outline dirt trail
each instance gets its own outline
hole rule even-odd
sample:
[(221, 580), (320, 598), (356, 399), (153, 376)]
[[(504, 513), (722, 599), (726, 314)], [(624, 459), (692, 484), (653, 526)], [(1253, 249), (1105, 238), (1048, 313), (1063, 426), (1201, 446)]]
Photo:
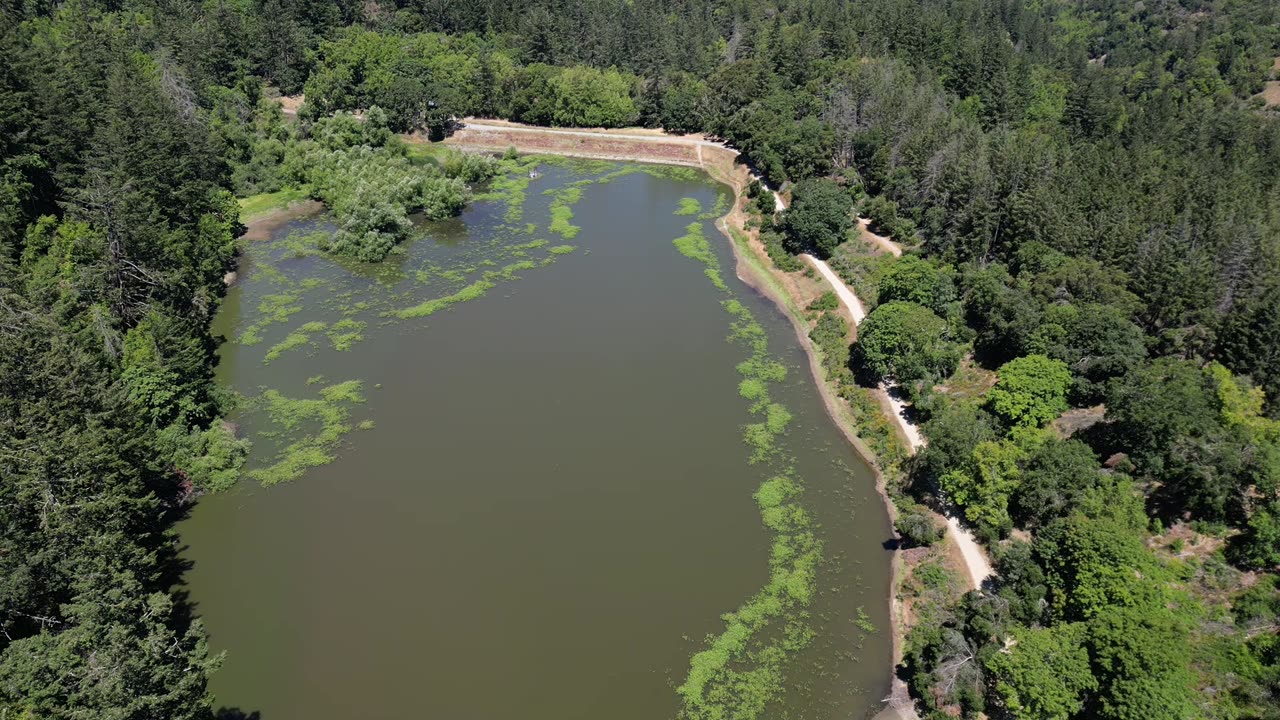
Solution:
[[(994, 571), (985, 553), (971, 532), (964, 528), (954, 515), (947, 515), (948, 532), (958, 547), (973, 588), (980, 588), (982, 584)], [(866, 316), (865, 308), (856, 295), (830, 267), (826, 262), (807, 254), (801, 257), (809, 263), (831, 284), (839, 299), (847, 308), (858, 325)], [(906, 404), (894, 394), (891, 387), (882, 384), (880, 389), (885, 395), (893, 411), (891, 416), (914, 452), (924, 447), (925, 441), (917, 426), (906, 418)], [(886, 238), (879, 238), (898, 251), (894, 255), (901, 255), (901, 248)]]
[(903, 251), (901, 246), (887, 237), (873, 233), (870, 229), (870, 219), (859, 217), (858, 222), (861, 229), (863, 238), (870, 241), (885, 252), (899, 258)]

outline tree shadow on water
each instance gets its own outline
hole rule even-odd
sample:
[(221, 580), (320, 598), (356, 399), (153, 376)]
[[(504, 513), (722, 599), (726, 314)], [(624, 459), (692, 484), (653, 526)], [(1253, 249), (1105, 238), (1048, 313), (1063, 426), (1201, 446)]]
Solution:
[(261, 713), (258, 711), (246, 712), (237, 708), (220, 708), (214, 714), (214, 720), (261, 720)]

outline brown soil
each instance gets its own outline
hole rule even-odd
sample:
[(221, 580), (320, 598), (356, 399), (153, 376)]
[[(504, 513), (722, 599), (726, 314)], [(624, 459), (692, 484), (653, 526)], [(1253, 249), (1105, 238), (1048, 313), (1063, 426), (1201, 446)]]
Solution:
[(535, 129), (550, 133), (561, 132), (584, 133), (592, 133), (613, 136), (627, 135), (639, 137), (654, 137), (685, 140), (706, 140), (701, 134), (676, 135), (667, 133), (661, 129), (655, 128), (632, 127), (628, 128), (567, 128), (563, 130), (535, 126), (499, 119), (467, 117), (463, 119), (462, 123), (480, 123), (487, 126), (502, 126), (514, 128)]
[(870, 229), (870, 221), (865, 218), (858, 218), (858, 223), (861, 234), (861, 239), (873, 248), (880, 252), (887, 253), (896, 256), (901, 256), (902, 252), (902, 248), (898, 244), (887, 237), (873, 233)]
[(1264, 90), (1255, 97), (1262, 98), (1267, 107), (1280, 107), (1280, 80), (1266, 82), (1264, 85)]
[(588, 137), (583, 135), (553, 132), (537, 133), (518, 131), (505, 132), (492, 130), (480, 131), (464, 129), (456, 132), (445, 140), (445, 144), (471, 149), (502, 150), (508, 147), (515, 147), (524, 152), (543, 153), (612, 160), (626, 160), (701, 167), (697, 144), (674, 141), (669, 143), (633, 140), (621, 137)]
[(288, 116), (295, 116), (302, 105), (305, 101), (304, 95), (301, 94), (293, 96), (281, 96), (278, 100), (281, 106), (283, 113)]
[(1093, 407), (1073, 409), (1056, 418), (1051, 424), (1052, 429), (1060, 438), (1068, 438), (1075, 434), (1095, 425), (1104, 419), (1106, 410), (1105, 406), (1101, 404)]
[(269, 240), (273, 231), (291, 220), (320, 212), (323, 208), (323, 204), (313, 200), (307, 200), (293, 203), (286, 207), (273, 210), (257, 215), (245, 221), (246, 231), (240, 236), (242, 240), (252, 241)]

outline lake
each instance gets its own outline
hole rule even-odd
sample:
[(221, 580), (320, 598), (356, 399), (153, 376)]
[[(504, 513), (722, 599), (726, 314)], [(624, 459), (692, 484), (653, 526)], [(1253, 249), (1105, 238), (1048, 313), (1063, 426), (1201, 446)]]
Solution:
[[(742, 606), (769, 584), (772, 536), (753, 495), (769, 476), (785, 471), (803, 480), (802, 504), (822, 549), (810, 600), (772, 621), (730, 666), (750, 672), (791, 625), (806, 643), (787, 642), (786, 659), (770, 666), (784, 688), (761, 717), (870, 718), (888, 691), (891, 657), (889, 523), (871, 471), (827, 417), (794, 330), (779, 310), (733, 276), (733, 254), (709, 218), (723, 213), (728, 191), (690, 173), (631, 165), (547, 161), (533, 181), (523, 168), (452, 221), (421, 224), (418, 236), (377, 269), (334, 261), (314, 251), (316, 236), (333, 230), (322, 216), (295, 220), (245, 251), (238, 284), (230, 290), (214, 329), (225, 337), (219, 377), (246, 400), (232, 418), (254, 444), (247, 475), (233, 490), (203, 497), (181, 529), (190, 593), (225, 664), (211, 682), (219, 704), (271, 720), (405, 719), (643, 720), (676, 717), (691, 659), (726, 629), (721, 616)], [(762, 329), (769, 353), (789, 370), (769, 395), (792, 416), (773, 460), (754, 464), (742, 428), (759, 420), (740, 392), (738, 367), (752, 352), (732, 339), (725, 299), (736, 298)], [(699, 264), (672, 245), (698, 222), (727, 286), (718, 290)]]

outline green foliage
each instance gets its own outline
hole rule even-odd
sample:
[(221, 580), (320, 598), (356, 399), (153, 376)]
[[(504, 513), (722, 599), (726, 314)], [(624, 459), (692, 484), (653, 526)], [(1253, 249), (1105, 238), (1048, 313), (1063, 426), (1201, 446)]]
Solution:
[[(307, 184), (312, 195), (323, 201), (335, 216), (340, 229), (326, 244), (326, 250), (368, 262), (382, 260), (397, 243), (406, 238), (412, 229), (408, 213), (420, 211), (429, 219), (441, 219), (459, 213), (467, 201), (468, 192), (462, 180), (439, 171), (416, 167), (407, 158), (388, 149), (359, 145), (326, 149), (321, 142), (300, 143), (287, 162), (297, 177)], [(468, 172), (464, 161), (455, 171)]]
[(377, 106), (386, 109), (391, 128), (398, 130), (424, 128), (437, 132), (442, 131), (451, 116), (468, 114), (479, 108), (482, 71), (480, 59), (459, 40), (434, 33), (400, 36), (351, 28), (319, 46), (316, 53), (316, 66), (306, 84), (305, 93), (310, 111), (320, 116), (339, 110), (357, 110)]
[(821, 295), (808, 306), (808, 310), (818, 312), (822, 312), (836, 310), (839, 306), (839, 302), (834, 292), (828, 291)]
[(1121, 603), (1112, 603), (1089, 622), (1089, 650), (1099, 686), (1090, 711), (1093, 716), (1107, 720), (1137, 720), (1141, 719), (1180, 720), (1201, 716), (1192, 690), (1194, 679), (1189, 670), (1185, 627), (1166, 608), (1149, 606), (1128, 607)]
[(907, 302), (892, 302), (878, 307), (870, 313), (860, 326), (854, 357), (856, 365), (875, 379), (890, 379), (907, 386), (948, 376), (953, 372), (961, 357), (956, 345), (948, 340), (946, 323), (926, 307)]
[(350, 406), (364, 402), (361, 382), (356, 379), (321, 388), (318, 398), (289, 398), (274, 390), (267, 390), (251, 401), (252, 406), (263, 410), (274, 424), (290, 434), (287, 443), (278, 449), (269, 466), (251, 468), (246, 475), (267, 486), (297, 479), (309, 468), (327, 464), (336, 458), (335, 450), (342, 438), (353, 429), (349, 421)]
[(928, 547), (942, 540), (945, 535), (945, 528), (939, 523), (935, 521), (925, 507), (917, 505), (908, 505), (899, 508), (899, 513), (895, 523), (895, 530), (905, 542), (907, 547)]
[(1163, 597), (1153, 583), (1161, 574), (1153, 558), (1147, 551), (1140, 537), (1130, 528), (1112, 519), (1092, 519), (1077, 515), (1053, 522), (1037, 536), (1034, 545), (1035, 552), (1045, 570), (1054, 616), (1069, 622), (1087, 620), (1114, 607), (1146, 605), (1159, 602)]
[(1058, 360), (1053, 360), (1041, 355), (1031, 355), (1010, 361), (999, 368), (997, 384), (987, 394), (988, 402), (992, 410), (1011, 426), (1028, 427), (1041, 427), (1057, 417), (1069, 408), (1066, 399), (1071, 380), (1071, 374), (1066, 364)]
[(822, 352), (822, 362), (827, 378), (839, 384), (848, 383), (851, 379), (849, 368), (850, 346), (848, 342), (848, 324), (837, 314), (825, 311), (818, 319), (808, 336)]
[(1098, 682), (1091, 672), (1089, 655), (1084, 643), (1088, 633), (1085, 625), (1068, 623), (1041, 629), (1017, 628), (1006, 642), (1006, 649), (992, 654), (986, 662), (986, 669), (995, 679), (995, 693), (1008, 716), (1021, 719), (1066, 720), (1077, 716), (1084, 709), (1086, 695), (1096, 689)]
[(1228, 555), (1234, 563), (1246, 568), (1264, 570), (1270, 570), (1280, 566), (1280, 503), (1274, 500), (1255, 510), (1248, 519), (1241, 534), (1232, 538), (1228, 550)]
[(877, 303), (882, 304), (895, 301), (907, 301), (930, 308), (939, 314), (945, 314), (947, 305), (956, 300), (956, 291), (953, 280), (945, 269), (934, 263), (913, 255), (905, 255), (886, 266), (877, 278), (878, 294)]
[(1021, 480), (1012, 498), (1011, 510), (1017, 525), (1033, 529), (1041, 527), (1056, 518), (1069, 515), (1086, 501), (1087, 493), (1101, 486), (1103, 482), (1097, 457), (1089, 446), (1077, 440), (1047, 439), (1034, 449), (1023, 466)]
[(550, 124), (580, 127), (619, 127), (633, 124), (640, 117), (632, 98), (636, 78), (615, 69), (601, 70), (585, 66), (573, 66), (562, 70), (551, 79), (550, 88), (553, 98)]
[(805, 180), (797, 184), (793, 192), (793, 200), (784, 217), (788, 248), (794, 252), (813, 252), (821, 258), (828, 258), (837, 246), (844, 241), (853, 226), (852, 214), (852, 200), (841, 188), (832, 182), (824, 180)]
[(799, 261), (796, 257), (785, 249), (783, 236), (775, 232), (765, 231), (760, 233), (760, 239), (767, 253), (776, 268), (784, 272), (797, 272), (805, 268), (804, 264)]
[(1021, 476), (1020, 463), (1025, 459), (1025, 450), (1016, 443), (1006, 440), (997, 442), (987, 441), (979, 443), (974, 449), (971, 461), (966, 466), (949, 471), (939, 478), (940, 487), (950, 501), (962, 508), (965, 518), (979, 527), (1003, 535), (1013, 527), (1008, 511), (1009, 497), (1018, 486)]
[[(1196, 3), (979, 3), (902, 0), (793, 6), (750, 2), (715, 8), (607, 0), (565, 12), (547, 0), (518, 3), (455, 3), (371, 13), (344, 4), (208, 3), (185, 6), (19, 3), (8, 9), (0, 83), (0, 379), (5, 383), (0, 445), (7, 448), (2, 507), (0, 703), (30, 717), (205, 717), (208, 662), (198, 624), (157, 578), (171, 578), (167, 506), (190, 485), (218, 487), (235, 475), (237, 443), (213, 423), (225, 407), (211, 385), (208, 326), (235, 249), (237, 208), (230, 194), (289, 193), (316, 179), (344, 229), (339, 251), (379, 258), (410, 232), (401, 218), (421, 206), (437, 217), (457, 211), (460, 188), (487, 170), (412, 167), (431, 179), (419, 194), (334, 187), (289, 162), (309, 146), (344, 156), (364, 144), (383, 155), (390, 131), (417, 127), (441, 135), (454, 117), (477, 114), (546, 123), (655, 123), (725, 139), (776, 184), (836, 174), (862, 195), (875, 227), (956, 268), (976, 359), (988, 366), (1040, 354), (1070, 367), (1072, 403), (1107, 405), (1108, 425), (1086, 435), (1101, 453), (1126, 452), (1158, 518), (1191, 517), (1231, 528), (1228, 556), (1256, 568), (1274, 564), (1277, 441), (1265, 422), (1280, 399), (1275, 195), (1280, 183), (1276, 117), (1250, 103), (1280, 43), (1280, 8), (1266, 0), (1206, 0)], [(1151, 606), (1124, 605), (1128, 594), (1104, 592), (1085, 639), (1098, 688), (1075, 715), (1086, 717), (1265, 717), (1276, 691), (1274, 634), (1209, 643), (1225, 650), (1212, 690), (1189, 700), (1185, 631)], [(1005, 696), (1054, 717), (1069, 692), (1031, 666), (1008, 675), (998, 696), (982, 673), (1003, 620), (991, 606), (972, 599), (923, 634), (916, 690), (932, 710), (999, 713)], [(1085, 470), (1085, 454), (1047, 443), (1028, 449), (1010, 502), (1014, 517), (1046, 534), (1061, 514), (1124, 515), (1118, 526), (1133, 531), (1134, 502), (1122, 483)], [(978, 444), (1001, 441), (986, 410), (927, 401), (929, 446), (914, 463), (924, 493), (972, 460)], [(773, 628), (780, 642), (741, 655), (704, 695), (728, 716), (758, 716), (783, 679), (780, 656), (807, 637), (802, 623)], [(288, 93), (307, 90), (298, 139), (274, 102), (262, 97), (262, 80)], [(869, 302), (880, 294), (875, 268), (834, 264)], [(525, 184), (518, 173), (493, 182), (517, 222)], [(970, 340), (952, 309), (924, 302), (946, 324), (947, 342)], [(764, 241), (779, 269), (801, 269), (767, 232)], [(57, 486), (63, 514), (42, 514), (45, 486)], [(852, 384), (840, 388), (870, 419), (880, 416)], [(1030, 608), (1036, 582), (1028, 570), (1016, 591)], [(1214, 358), (1236, 374), (1229, 385), (1204, 364)], [(261, 341), (265, 324), (245, 328), (245, 342)], [(337, 110), (359, 110), (364, 116), (319, 120)], [(298, 300), (274, 307), (283, 323)], [(258, 208), (284, 201), (282, 195), (246, 203)], [(844, 239), (812, 223), (826, 243)], [(768, 436), (768, 401), (757, 427)]]

